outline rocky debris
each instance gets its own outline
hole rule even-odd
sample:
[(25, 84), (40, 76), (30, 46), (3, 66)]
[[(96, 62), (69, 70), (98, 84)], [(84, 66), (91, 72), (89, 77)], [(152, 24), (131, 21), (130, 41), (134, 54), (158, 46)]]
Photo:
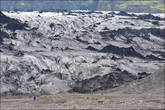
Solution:
[(103, 97), (98, 100), (99, 101), (97, 102), (102, 104), (107, 102), (107, 99), (104, 97)]
[(116, 109), (120, 110), (125, 109), (159, 109), (163, 110), (164, 108), (164, 103), (165, 101), (163, 96), (158, 94), (157, 95), (149, 94), (121, 94), (113, 93), (93, 94), (88, 94), (70, 93), (62, 92), (54, 95), (48, 95), (38, 96), (35, 102), (32, 99), (32, 97), (20, 96), (11, 96), (1, 97), (1, 102), (0, 100), (1, 108), (2, 109), (28, 109), (69, 109), (73, 110), (78, 109)]
[(138, 78), (141, 79), (146, 77), (152, 73), (140, 72), (142, 73), (138, 73)]
[(154, 72), (150, 75), (146, 75), (149, 76), (142, 79), (141, 80), (134, 83), (134, 86), (130, 87), (131, 85), (130, 83), (128, 86), (130, 90), (126, 89), (123, 91), (130, 93), (128, 92), (137, 93), (143, 93), (148, 94), (146, 93), (157, 94), (161, 94), (163, 95), (165, 91), (165, 87), (164, 86), (165, 82), (164, 77), (165, 79), (165, 70), (164, 66), (160, 68)]
[(117, 87), (124, 83), (125, 82), (129, 82), (134, 80), (138, 78), (137, 77), (126, 71), (122, 71), (118, 72), (115, 72), (107, 74), (103, 76), (96, 76), (92, 78), (88, 79), (87, 79), (80, 81), (75, 82), (75, 86), (74, 84), (72, 88), (74, 92), (87, 93), (94, 92), (99, 90), (103, 90), (112, 88)]
[(119, 87), (103, 91), (100, 92), (104, 93), (115, 92), (119, 93), (130, 94), (140, 94), (149, 95), (147, 94), (156, 95), (162, 95), (160, 96), (164, 95), (165, 89), (164, 85), (165, 83), (164, 76), (165, 78), (165, 70), (164, 66), (162, 67), (159, 68), (159, 69), (152, 73), (145, 73), (147, 72), (138, 73), (139, 75), (138, 80), (133, 81), (129, 83), (127, 83)]

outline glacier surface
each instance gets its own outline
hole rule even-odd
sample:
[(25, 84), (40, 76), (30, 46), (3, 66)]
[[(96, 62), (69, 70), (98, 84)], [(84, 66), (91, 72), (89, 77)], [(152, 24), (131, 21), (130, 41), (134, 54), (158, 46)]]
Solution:
[[(164, 25), (164, 18), (155, 15), (141, 14), (142, 15), (134, 14), (130, 14), (115, 12), (95, 12), (91, 13), (83, 12), (71, 12), (67, 13), (45, 12), (41, 13), (37, 12), (2, 12), (0, 18), (10, 19), (5, 22), (0, 22), (1, 64), (1, 95), (12, 94), (54, 94), (61, 91), (69, 91), (71, 90), (81, 92), (90, 92), (108, 88), (115, 87), (125, 82), (135, 80), (141, 73), (148, 74), (152, 73), (164, 64), (165, 58), (165, 53), (164, 46), (165, 42)], [(24, 28), (19, 28), (16, 26), (20, 23), (19, 27), (23, 25)], [(15, 19), (18, 21), (11, 21)]]

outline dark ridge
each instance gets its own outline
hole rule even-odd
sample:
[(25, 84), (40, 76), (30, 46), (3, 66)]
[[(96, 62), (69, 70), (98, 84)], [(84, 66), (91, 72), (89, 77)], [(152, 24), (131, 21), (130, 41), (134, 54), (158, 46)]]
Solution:
[(121, 48), (116, 46), (114, 46), (110, 44), (110, 45), (107, 46), (100, 50), (100, 52), (111, 53), (123, 56), (129, 56), (141, 58), (144, 58), (142, 55), (135, 51), (133, 47), (123, 48), (122, 46)]
[(149, 35), (143, 36), (142, 35), (144, 34), (140, 34), (145, 32), (141, 32), (141, 31), (136, 29), (132, 29), (128, 27), (125, 28), (116, 30), (103, 31), (101, 32), (100, 33), (104, 40), (108, 40), (109, 38), (114, 39), (115, 39), (116, 36), (118, 36), (122, 35), (130, 39), (131, 38), (138, 36), (138, 37), (142, 37), (148, 39), (149, 39)]
[(77, 16), (77, 14), (70, 12), (69, 12), (66, 14), (63, 15), (68, 15)]
[(0, 30), (0, 44), (1, 46), (4, 38), (9, 38), (9, 35), (7, 33)]
[(108, 30), (110, 29), (106, 27), (105, 26), (103, 30)]
[(51, 37), (48, 37), (48, 39), (52, 40), (50, 41), (55, 40), (60, 40), (61, 38), (61, 36), (59, 35), (55, 35)]
[(142, 72), (140, 73), (138, 73), (138, 79), (141, 79), (150, 75), (152, 73)]
[(100, 90), (105, 90), (111, 88), (117, 87), (124, 83), (125, 82), (129, 82), (137, 79), (137, 77), (133, 75), (132, 74), (127, 72), (128, 71), (124, 71), (122, 72), (115, 72), (107, 74), (103, 76), (96, 76), (92, 78), (83, 80), (82, 81), (78, 81), (74, 84), (76, 85), (73, 85), (72, 90), (74, 92), (86, 93), (93, 92)]
[(161, 60), (159, 61), (165, 60), (165, 59), (162, 59), (155, 56), (151, 54), (152, 55), (147, 55), (146, 58), (148, 59), (157, 60)]
[(158, 54), (162, 57), (165, 58), (165, 52), (157, 51), (152, 51), (153, 53)]
[(19, 30), (23, 30), (27, 27), (29, 26), (25, 23), (22, 23), (18, 20), (11, 18), (10, 18), (6, 16), (0, 11), (0, 24), (8, 24), (4, 27), (7, 29), (11, 30), (12, 31)]
[(146, 19), (159, 20), (165, 20), (165, 18), (160, 18), (162, 17), (155, 16), (151, 14), (143, 14), (145, 15), (141, 15), (137, 16), (137, 19), (142, 19), (142, 20)]
[[(165, 29), (153, 28), (149, 28), (148, 31), (152, 34), (154, 35), (162, 38), (165, 39)], [(144, 28), (143, 30), (145, 30)]]
[(12, 39), (17, 39), (17, 33), (12, 33), (10, 37)]
[(114, 56), (112, 56), (111, 59), (113, 60), (117, 60), (120, 59)]
[(12, 51), (16, 50), (14, 48), (15, 45), (11, 43), (9, 44), (2, 45), (2, 48), (5, 49)]
[(160, 26), (159, 21), (152, 21), (152, 24), (155, 25), (159, 26), (159, 24)]
[(12, 21), (12, 19), (6, 16), (0, 11), (0, 23), (8, 23), (11, 19)]
[(38, 27), (34, 27), (30, 29), (26, 29), (29, 31), (35, 31), (39, 28)]
[(76, 12), (70, 11), (69, 12), (70, 14), (74, 14), (78, 13), (79, 14), (84, 14), (82, 15), (86, 14), (90, 14), (94, 13), (98, 14), (102, 14), (102, 12), (97, 12), (93, 10), (86, 12), (82, 12), (76, 11), (78, 12), (74, 11)]
[(97, 51), (99, 50), (91, 46), (89, 46), (85, 49), (93, 51)]
[(41, 74), (48, 74), (54, 72), (52, 70), (48, 69), (42, 69), (41, 72)]
[(97, 42), (92, 43), (95, 44), (100, 45), (101, 43), (97, 41)]
[(76, 40), (80, 42), (85, 44), (89, 44), (88, 41), (81, 40), (80, 38), (76, 37)]
[(134, 37), (141, 37), (145, 39), (149, 40), (149, 36), (150, 38), (149, 33), (150, 33), (158, 37), (165, 38), (164, 36), (165, 34), (165, 29), (153, 28), (143, 28), (139, 30), (137, 29), (132, 29), (128, 27), (125, 28), (116, 30), (108, 30), (100, 32), (100, 34), (102, 37), (102, 39), (107, 40), (109, 40), (111, 37), (111, 39), (115, 39), (116, 36), (120, 36), (121, 35), (126, 37), (130, 39)]
[(115, 15), (126, 16), (137, 16), (134, 14), (128, 14), (128, 13), (124, 11), (121, 11), (117, 14)]
[(15, 56), (20, 57), (24, 56), (24, 55), (23, 51), (16, 51), (14, 55)]
[(25, 30), (25, 27), (27, 27), (27, 24), (22, 23), (15, 21), (11, 22), (10, 22), (4, 27), (7, 29), (12, 30), (10, 31), (21, 30)]

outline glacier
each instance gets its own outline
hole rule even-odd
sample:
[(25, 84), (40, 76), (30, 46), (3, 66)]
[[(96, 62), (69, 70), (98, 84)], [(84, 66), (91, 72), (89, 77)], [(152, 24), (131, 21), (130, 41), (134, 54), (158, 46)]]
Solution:
[(4, 12), (0, 13), (0, 36), (1, 50), (0, 48), (1, 58), (1, 74), (0, 78), (1, 82), (1, 95), (6, 95), (10, 94), (14, 95), (51, 94), (55, 94), (62, 91), (87, 92), (93, 92), (99, 90), (116, 87), (126, 82), (138, 79), (141, 74), (148, 75), (152, 73), (163, 65), (165, 61), (165, 51), (164, 47), (165, 41), (165, 31), (163, 14), (158, 15), (129, 13), (129, 14), (122, 12), (99, 11), (90, 13), (86, 12), (73, 11), (69, 12), (44, 12), (42, 13), (36, 11), (32, 12)]

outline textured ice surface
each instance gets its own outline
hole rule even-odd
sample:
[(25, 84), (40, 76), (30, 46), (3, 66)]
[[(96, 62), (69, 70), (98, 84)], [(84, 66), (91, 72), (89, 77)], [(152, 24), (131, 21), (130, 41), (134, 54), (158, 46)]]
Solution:
[[(163, 65), (165, 57), (164, 54), (164, 36), (162, 36), (162, 32), (155, 32), (155, 28), (164, 30), (163, 20), (157, 20), (147, 19), (149, 20), (136, 19), (138, 16), (123, 16), (116, 14), (112, 15), (111, 12), (93, 13), (64, 13), (46, 12), (42, 13), (36, 12), (22, 12), (14, 13), (4, 12), (5, 15), (27, 23), (29, 27), (24, 30), (17, 30), (13, 31), (9, 30), (4, 27), (7, 24), (2, 24), (1, 30), (9, 34), (10, 38), (4, 38), (1, 47), (1, 83), (1, 93), (26, 94), (35, 94), (48, 93), (53, 94), (62, 91), (67, 91), (74, 82), (92, 78), (96, 76), (103, 76), (119, 69), (122, 71), (126, 71), (134, 75), (142, 72), (151, 73)], [(115, 46), (117, 50), (100, 51), (105, 47), (111, 45)], [(159, 21), (159, 26), (152, 23), (153, 21)], [(137, 52), (142, 57), (136, 56)], [(152, 28), (154, 30), (146, 30)], [(15, 39), (11, 37), (15, 35)], [(127, 55), (127, 52), (132, 54)]]

